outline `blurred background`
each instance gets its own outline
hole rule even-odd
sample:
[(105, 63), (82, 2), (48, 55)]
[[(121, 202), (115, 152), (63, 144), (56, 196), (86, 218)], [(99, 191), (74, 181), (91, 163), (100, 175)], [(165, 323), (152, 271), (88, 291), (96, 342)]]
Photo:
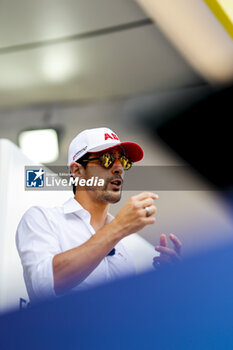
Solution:
[[(106, 126), (113, 129), (121, 139), (136, 142), (142, 146), (145, 155), (140, 165), (166, 166), (187, 164), (181, 156), (157, 134), (157, 129), (204, 99), (231, 85), (233, 77), (233, 52), (231, 18), (232, 8), (224, 7), (224, 1), (213, 1), (215, 8), (207, 1), (197, 0), (159, 1), (141, 0), (65, 0), (18, 0), (0, 0), (0, 139), (7, 139), (18, 147), (23, 147), (22, 133), (29, 130), (54, 129), (58, 149), (46, 159), (38, 158), (37, 149), (38, 141), (22, 150), (31, 162), (44, 164), (48, 167), (55, 165), (66, 165), (68, 148), (72, 139), (83, 129)], [(183, 243), (183, 255), (188, 255), (228, 242), (232, 235), (232, 221), (227, 203), (213, 185), (209, 190), (183, 191), (151, 189), (159, 194), (157, 220), (156, 224), (141, 231), (140, 235), (153, 245), (157, 244), (161, 233), (175, 233)], [(3, 182), (5, 171), (10, 171), (16, 181), (2, 197), (2, 206), (11, 199), (15, 203), (8, 208), (10, 212), (8, 220), (13, 216), (20, 220), (17, 211), (23, 201), (24, 182), (18, 180), (16, 168), (5, 168), (6, 157), (0, 152), (2, 172), (1, 185), (1, 197), (7, 186)], [(192, 173), (183, 174), (196, 184), (204, 184), (209, 180), (193, 169)], [(138, 192), (123, 191), (122, 200), (111, 208), (112, 215), (116, 214), (130, 196)], [(47, 156), (53, 148), (52, 137), (47, 141), (42, 134), (40, 138), (39, 151), (45, 148)], [(30, 198), (30, 206), (45, 202), (42, 194), (34, 193)], [(53, 194), (58, 205), (64, 201), (58, 194)], [(21, 196), (13, 196), (17, 187), (22, 189)], [(199, 138), (197, 134), (193, 147)], [(70, 191), (66, 197), (72, 196)]]

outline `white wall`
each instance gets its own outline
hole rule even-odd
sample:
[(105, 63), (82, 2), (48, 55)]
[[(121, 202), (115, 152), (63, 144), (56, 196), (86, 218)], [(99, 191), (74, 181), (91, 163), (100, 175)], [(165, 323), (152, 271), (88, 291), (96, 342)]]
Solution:
[(33, 164), (20, 150), (19, 148), (7, 139), (0, 139), (0, 194), (1, 198), (0, 203), (0, 221), (1, 225), (0, 242), (0, 311), (4, 310), (10, 307), (14, 307), (19, 305), (19, 298), (22, 297), (28, 299), (23, 279), (23, 273), (20, 260), (17, 251), (15, 243), (15, 234), (17, 226), (24, 212), (30, 207), (35, 204), (42, 205), (46, 202), (46, 206), (54, 205), (59, 202), (63, 201), (70, 196), (70, 192), (52, 192), (26, 191), (24, 189), (25, 179), (24, 166)]

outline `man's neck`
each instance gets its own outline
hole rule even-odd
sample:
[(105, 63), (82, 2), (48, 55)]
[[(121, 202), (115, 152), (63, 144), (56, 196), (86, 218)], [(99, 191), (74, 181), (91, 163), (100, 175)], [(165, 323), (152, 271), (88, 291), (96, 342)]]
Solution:
[(102, 227), (103, 227), (106, 221), (108, 211), (109, 207), (109, 203), (101, 202), (97, 201), (91, 197), (90, 193), (86, 191), (77, 191), (75, 196), (74, 199), (78, 201), (82, 206), (82, 207), (90, 213), (91, 217), (91, 222), (90, 222), (93, 228), (97, 231)]

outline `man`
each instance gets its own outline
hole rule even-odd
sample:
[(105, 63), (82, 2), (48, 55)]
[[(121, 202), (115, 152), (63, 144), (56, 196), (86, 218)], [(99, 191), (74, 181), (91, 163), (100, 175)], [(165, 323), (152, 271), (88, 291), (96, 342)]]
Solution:
[[(30, 300), (47, 296), (58, 296), (70, 291), (86, 288), (124, 276), (134, 274), (135, 270), (132, 259), (120, 241), (125, 237), (155, 223), (156, 208), (154, 202), (158, 197), (155, 193), (144, 192), (132, 197), (128, 201), (114, 218), (108, 213), (110, 203), (117, 203), (120, 199), (125, 170), (129, 170), (133, 162), (140, 161), (143, 157), (143, 152), (140, 146), (131, 142), (121, 142), (117, 135), (111, 130), (107, 128), (98, 128), (83, 131), (74, 138), (70, 145), (68, 155), (68, 166), (72, 177), (87, 180), (94, 176), (104, 180), (102, 186), (95, 185), (82, 187), (78, 184), (74, 192), (75, 196), (66, 201), (63, 206), (54, 208), (32, 207), (25, 213), (18, 226), (16, 240), (18, 250), (24, 270), (24, 276)], [(160, 245), (155, 249), (162, 254), (153, 260), (155, 266), (161, 263), (179, 259), (181, 245), (177, 237), (170, 235), (175, 249), (168, 248), (165, 234), (160, 236)]]

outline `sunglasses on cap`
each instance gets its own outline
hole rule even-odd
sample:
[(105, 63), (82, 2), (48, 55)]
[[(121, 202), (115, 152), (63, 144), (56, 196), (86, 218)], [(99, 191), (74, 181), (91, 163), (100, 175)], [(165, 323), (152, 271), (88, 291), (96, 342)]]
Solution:
[(132, 163), (126, 156), (122, 155), (120, 157), (116, 157), (112, 154), (114, 153), (108, 153), (108, 152), (103, 154), (99, 157), (92, 158), (88, 159), (82, 161), (85, 162), (87, 162), (96, 160), (100, 160), (102, 166), (107, 169), (112, 167), (116, 159), (120, 159), (119, 160), (124, 170), (128, 170), (132, 167)]

